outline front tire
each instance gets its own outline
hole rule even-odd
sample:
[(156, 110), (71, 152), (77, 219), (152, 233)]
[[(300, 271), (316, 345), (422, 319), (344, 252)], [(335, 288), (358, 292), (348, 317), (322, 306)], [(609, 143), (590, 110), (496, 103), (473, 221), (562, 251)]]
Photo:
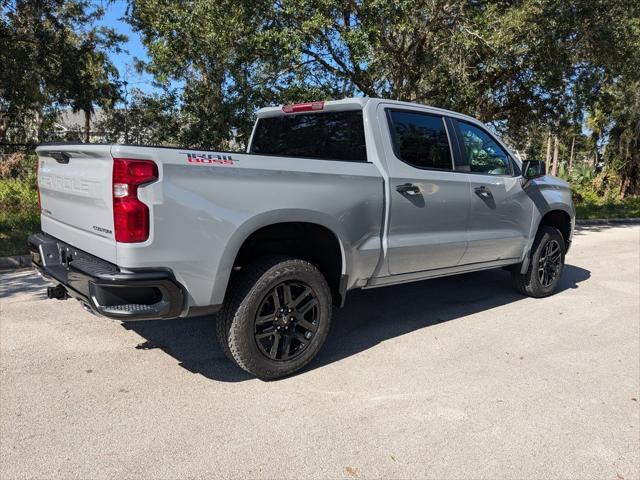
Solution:
[(223, 351), (242, 369), (262, 379), (268, 380), (285, 376), (302, 368), (314, 358), (324, 343), (330, 327), (331, 317), (331, 294), (325, 278), (315, 266), (303, 260), (280, 256), (264, 257), (245, 268), (230, 282), (228, 297), (217, 321), (217, 335)]
[(530, 262), (526, 272), (522, 275), (519, 268), (512, 271), (512, 278), (515, 288), (525, 295), (536, 298), (546, 297), (553, 294), (556, 289), (563, 271), (565, 258), (565, 244), (563, 236), (558, 229), (548, 226), (544, 226), (539, 229), (533, 244)]

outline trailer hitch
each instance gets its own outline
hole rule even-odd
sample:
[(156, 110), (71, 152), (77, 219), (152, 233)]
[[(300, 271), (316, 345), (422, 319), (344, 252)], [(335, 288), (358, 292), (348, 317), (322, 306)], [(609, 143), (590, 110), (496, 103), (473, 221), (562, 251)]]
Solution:
[(66, 288), (61, 284), (54, 287), (47, 287), (47, 297), (50, 299), (64, 300), (69, 298)]

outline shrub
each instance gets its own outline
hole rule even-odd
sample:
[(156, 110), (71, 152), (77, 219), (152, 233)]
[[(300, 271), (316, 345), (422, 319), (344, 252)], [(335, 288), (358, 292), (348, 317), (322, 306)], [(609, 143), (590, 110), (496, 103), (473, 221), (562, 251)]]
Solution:
[(35, 174), (36, 168), (37, 156), (34, 154), (27, 154), (19, 152), (5, 155), (0, 155), (0, 179), (21, 179), (26, 177), (30, 174)]
[(577, 185), (587, 185), (593, 180), (594, 176), (594, 171), (592, 166), (588, 164), (584, 163), (577, 163), (573, 168), (570, 176), (570, 180), (572, 184)]
[(11, 156), (6, 160), (2, 162), (2, 168), (0, 171), (0, 209), (5, 213), (19, 213), (23, 211), (37, 210), (37, 184), (36, 165), (37, 157), (33, 155), (16, 154)]
[(7, 213), (14, 212), (18, 213), (25, 210), (37, 210), (37, 191), (35, 175), (30, 175), (26, 178), (22, 179), (0, 179), (0, 209)]
[(13, 255), (27, 253), (26, 239), (30, 233), (36, 232), (39, 228), (39, 214), (36, 171), (36, 163), (37, 159), (36, 155), (14, 154), (4, 157), (0, 163), (0, 256)]

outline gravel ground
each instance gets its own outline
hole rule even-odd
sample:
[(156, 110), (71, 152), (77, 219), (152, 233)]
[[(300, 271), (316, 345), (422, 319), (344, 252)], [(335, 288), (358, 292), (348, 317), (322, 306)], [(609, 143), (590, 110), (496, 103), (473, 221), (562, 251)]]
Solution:
[(640, 225), (582, 227), (577, 231), (559, 293), (543, 301), (521, 297), (512, 289), (506, 271), (490, 271), (350, 294), (346, 308), (336, 313), (332, 332), (319, 358), (297, 376), (268, 383), (249, 377), (228, 362), (215, 343), (212, 317), (124, 324), (85, 313), (77, 302), (45, 300), (44, 283), (31, 269), (0, 274), (0, 478), (188, 478), (207, 477), (262, 478), (557, 478), (640, 479), (639, 379), (640, 375)]

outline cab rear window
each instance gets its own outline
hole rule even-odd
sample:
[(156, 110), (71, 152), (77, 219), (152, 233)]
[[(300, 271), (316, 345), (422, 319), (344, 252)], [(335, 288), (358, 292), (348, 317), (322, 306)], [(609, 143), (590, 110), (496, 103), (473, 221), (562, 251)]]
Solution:
[(345, 161), (366, 162), (366, 150), (362, 111), (352, 111), (326, 112), (288, 115), (272, 117), (260, 118), (257, 123), (250, 151), (257, 154)]

